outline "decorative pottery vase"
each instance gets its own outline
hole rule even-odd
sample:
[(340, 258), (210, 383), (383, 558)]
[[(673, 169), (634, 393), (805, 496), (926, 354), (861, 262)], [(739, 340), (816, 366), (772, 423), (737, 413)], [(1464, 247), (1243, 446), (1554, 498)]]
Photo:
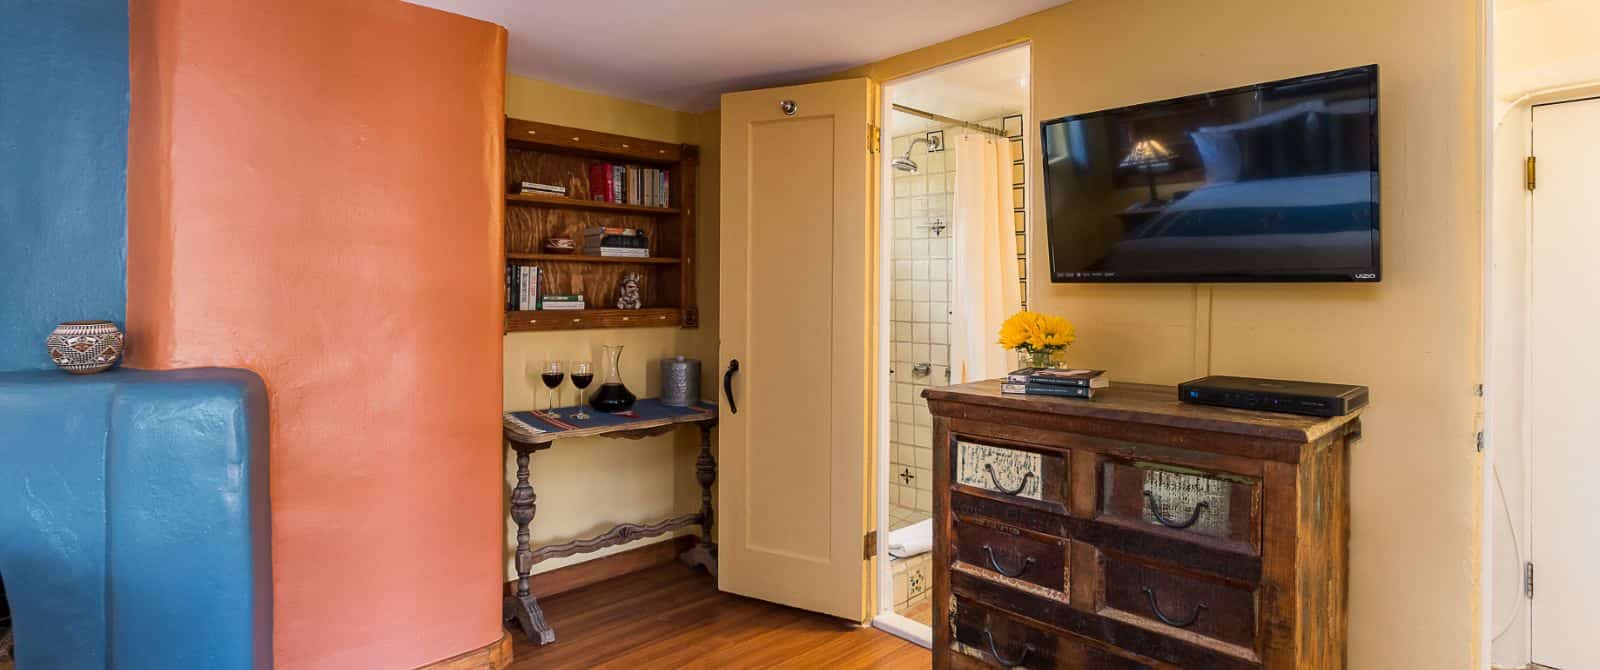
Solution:
[(47, 338), (46, 345), (52, 361), (64, 371), (74, 374), (91, 374), (100, 372), (115, 366), (124, 350), (124, 336), (114, 323), (107, 321), (71, 321), (59, 324)]

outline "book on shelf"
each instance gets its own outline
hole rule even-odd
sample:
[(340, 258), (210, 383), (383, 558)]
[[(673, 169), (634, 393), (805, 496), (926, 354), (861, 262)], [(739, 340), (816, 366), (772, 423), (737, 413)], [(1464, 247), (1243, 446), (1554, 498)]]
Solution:
[(602, 247), (585, 247), (583, 255), (606, 257), (641, 258), (647, 258), (651, 257), (648, 249), (644, 248)]
[(670, 179), (668, 170), (630, 165), (621, 165), (597, 161), (589, 166), (590, 199), (612, 203), (665, 208), (670, 207)]
[(1002, 384), (1001, 390), (1003, 394), (1012, 395), (1030, 395), (1069, 398), (1091, 399), (1095, 396), (1096, 389), (1084, 386), (1067, 386), (1033, 383), (1018, 383), (1007, 381)]
[(541, 296), (541, 310), (581, 310), (585, 308), (585, 302), (582, 294), (554, 294)]
[(641, 235), (605, 235), (603, 236), (585, 236), (584, 247), (603, 247), (649, 249), (649, 239)]
[(1006, 382), (1016, 384), (1033, 384), (1044, 386), (1076, 387), (1097, 389), (1108, 387), (1111, 381), (1105, 370), (1035, 368), (1029, 367), (1013, 371), (1007, 375)]
[(538, 309), (538, 305), (542, 278), (542, 272), (537, 266), (517, 265), (508, 265), (506, 281), (506, 310), (511, 311), (524, 311)]
[(527, 181), (523, 181), (518, 184), (518, 193), (539, 193), (557, 195), (567, 195), (567, 188), (559, 185), (553, 185)]
[(585, 238), (594, 237), (601, 237), (613, 235), (628, 236), (643, 236), (643, 232), (636, 228), (616, 227), (588, 226), (584, 231)]

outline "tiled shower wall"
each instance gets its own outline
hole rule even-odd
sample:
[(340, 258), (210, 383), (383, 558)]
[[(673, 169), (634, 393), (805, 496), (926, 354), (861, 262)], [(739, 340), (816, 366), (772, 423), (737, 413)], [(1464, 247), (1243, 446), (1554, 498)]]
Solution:
[[(920, 395), (925, 388), (949, 384), (949, 325), (952, 319), (951, 216), (954, 196), (957, 128), (944, 128), (893, 137), (893, 155), (903, 155), (914, 138), (942, 134), (948, 146), (940, 151), (928, 151), (926, 144), (918, 144), (910, 156), (919, 166), (917, 173), (894, 172), (891, 331), (892, 374), (890, 505), (931, 514), (932, 498), (932, 422), (926, 401)], [(1012, 142), (1015, 219), (1018, 261), (1026, 297), (1025, 177), (1022, 115), (979, 121), (983, 125), (1004, 129)], [(918, 374), (918, 364), (927, 364), (927, 374)]]

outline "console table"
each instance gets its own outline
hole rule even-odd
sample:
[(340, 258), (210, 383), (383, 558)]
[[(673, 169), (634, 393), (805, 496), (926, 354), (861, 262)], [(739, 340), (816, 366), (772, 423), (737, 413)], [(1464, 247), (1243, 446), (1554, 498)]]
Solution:
[[(714, 516), (711, 488), (716, 478), (716, 464), (710, 449), (710, 434), (717, 421), (717, 406), (706, 402), (687, 407), (668, 406), (653, 398), (639, 400), (631, 411), (619, 415), (587, 410), (592, 418), (580, 420), (570, 418), (577, 408), (557, 408), (555, 418), (544, 412), (505, 412), (502, 431), (507, 445), (517, 453), (517, 482), (509, 497), (509, 516), (518, 527), (516, 561), (518, 575), (516, 593), (504, 599), (503, 620), (516, 621), (529, 639), (541, 645), (555, 642), (555, 636), (530, 590), (530, 573), (533, 564), (547, 559), (586, 553), (698, 524), (702, 532), (698, 543), (679, 558), (689, 565), (703, 565), (712, 575), (716, 575), (716, 549), (710, 534)], [(530, 480), (529, 460), (532, 453), (551, 448), (560, 439), (592, 437), (639, 439), (668, 432), (681, 425), (696, 425), (700, 432), (700, 450), (696, 463), (696, 478), (702, 489), (702, 504), (699, 513), (679, 516), (648, 525), (629, 523), (620, 524), (598, 536), (532, 549), (529, 527), (535, 515), (537, 498)]]

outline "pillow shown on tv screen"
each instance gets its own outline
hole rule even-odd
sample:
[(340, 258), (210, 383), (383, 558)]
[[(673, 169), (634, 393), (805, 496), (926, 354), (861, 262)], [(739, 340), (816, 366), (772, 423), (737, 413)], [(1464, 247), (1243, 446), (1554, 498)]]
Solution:
[(1208, 183), (1226, 183), (1259, 178), (1258, 169), (1251, 169), (1247, 175), (1245, 169), (1246, 157), (1257, 158), (1267, 136), (1273, 135), (1271, 128), (1324, 109), (1324, 101), (1312, 100), (1234, 124), (1200, 128), (1190, 133), (1200, 155)]

